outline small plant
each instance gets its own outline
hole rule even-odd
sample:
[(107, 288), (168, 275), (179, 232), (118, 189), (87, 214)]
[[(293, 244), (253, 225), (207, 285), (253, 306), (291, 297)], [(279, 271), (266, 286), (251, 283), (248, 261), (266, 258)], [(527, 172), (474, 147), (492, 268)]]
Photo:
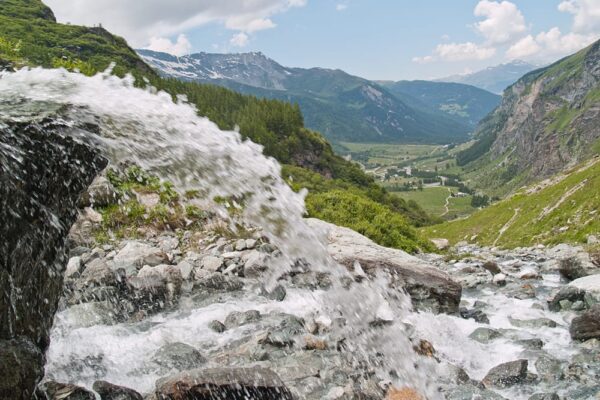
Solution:
[(54, 57), (52, 61), (52, 68), (63, 68), (69, 71), (79, 72), (87, 76), (92, 76), (98, 71), (89, 63), (79, 59), (61, 58)]

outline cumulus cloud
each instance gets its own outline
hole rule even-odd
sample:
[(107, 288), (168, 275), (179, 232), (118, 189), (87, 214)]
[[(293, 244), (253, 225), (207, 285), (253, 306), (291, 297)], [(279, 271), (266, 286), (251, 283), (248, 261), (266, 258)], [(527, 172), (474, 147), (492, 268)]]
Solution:
[(523, 35), (527, 30), (524, 16), (514, 3), (507, 1), (498, 2), (496, 1), (482, 0), (475, 6), (474, 15), (478, 17), (485, 17), (483, 21), (477, 22), (474, 26), (477, 31), (484, 36), (489, 43), (494, 44), (500, 44), (509, 42)]
[(596, 0), (565, 0), (560, 3), (558, 7), (559, 11), (574, 14), (573, 27), (573, 32), (581, 34), (600, 33), (600, 1)]
[(210, 23), (220, 23), (229, 29), (248, 34), (275, 27), (275, 23), (271, 19), (274, 15), (284, 12), (294, 7), (303, 7), (307, 0), (229, 0), (225, 1), (203, 0), (171, 0), (167, 3), (162, 0), (125, 1), (117, 0), (76, 1), (70, 0), (44, 0), (53, 10), (60, 21), (86, 25), (95, 25), (100, 23), (111, 31), (124, 37), (135, 47), (147, 46), (153, 38), (171, 37), (196, 27)]
[(180, 56), (184, 55), (189, 54), (192, 48), (192, 45), (184, 34), (180, 34), (175, 42), (173, 42), (167, 38), (160, 38), (154, 37), (150, 38), (150, 43), (146, 48), (155, 51), (168, 53), (176, 56)]
[(447, 61), (483, 60), (490, 58), (495, 55), (496, 49), (492, 47), (481, 46), (471, 42), (467, 42), (463, 43), (457, 43), (439, 44), (436, 48), (434, 52), (441, 59)]
[(435, 61), (435, 58), (432, 56), (424, 56), (422, 57), (414, 57), (412, 58), (412, 62), (420, 64), (426, 64)]
[(575, 52), (587, 46), (592, 43), (600, 37), (598, 34), (580, 34), (572, 32), (563, 35), (559, 28), (555, 27), (545, 32), (540, 32), (535, 36), (529, 35), (511, 46), (506, 53), (507, 58), (512, 59), (526, 59), (530, 58), (546, 62)]
[(233, 46), (240, 47), (244, 47), (248, 44), (249, 40), (249, 36), (243, 32), (241, 32), (232, 36), (231, 40), (230, 38), (230, 42)]

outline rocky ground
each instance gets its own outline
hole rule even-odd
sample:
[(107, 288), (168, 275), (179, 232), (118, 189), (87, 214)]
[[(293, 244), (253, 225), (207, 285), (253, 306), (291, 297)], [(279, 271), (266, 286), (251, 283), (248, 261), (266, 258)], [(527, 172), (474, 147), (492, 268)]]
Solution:
[[(39, 387), (40, 398), (62, 399), (134, 399), (221, 399), (225, 398), (286, 399), (600, 399), (600, 261), (579, 247), (564, 246), (503, 250), (463, 245), (446, 251), (446, 255), (422, 254), (417, 258), (400, 251), (383, 248), (352, 231), (314, 220), (309, 224), (327, 238), (329, 254), (349, 272), (343, 278), (299, 263), (280, 277), (267, 267), (280, 253), (258, 231), (249, 229), (243, 238), (230, 237), (208, 224), (204, 230), (170, 230), (141, 229), (136, 239), (115, 239), (96, 245), (90, 235), (103, 217), (87, 207), (72, 231), (70, 257), (65, 273), (64, 293), (52, 334), (44, 383)], [(352, 302), (358, 318), (341, 311), (338, 316), (322, 304)], [(388, 309), (372, 306), (376, 289), (386, 294)], [(413, 311), (408, 311), (403, 303), (409, 296)]]

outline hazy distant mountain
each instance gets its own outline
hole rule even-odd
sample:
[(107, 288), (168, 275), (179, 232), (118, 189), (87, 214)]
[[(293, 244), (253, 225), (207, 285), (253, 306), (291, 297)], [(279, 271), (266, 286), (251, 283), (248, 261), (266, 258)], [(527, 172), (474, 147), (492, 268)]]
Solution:
[(537, 68), (536, 66), (521, 60), (516, 60), (511, 62), (487, 68), (483, 70), (468, 74), (455, 75), (435, 80), (441, 82), (450, 82), (461, 83), (471, 85), (500, 95), (506, 88), (514, 83), (525, 74)]
[(488, 114), (500, 104), (501, 96), (470, 85), (455, 83), (423, 81), (401, 81), (395, 82), (383, 81), (379, 83), (389, 90), (394, 96), (407, 103), (425, 110), (439, 110), (458, 122), (464, 123), (474, 127)]
[(138, 50), (139, 54), (162, 75), (181, 79), (215, 84), (260, 97), (280, 99), (298, 103), (302, 109), (307, 126), (320, 132), (333, 141), (443, 143), (466, 141), (472, 128), (469, 124), (451, 117), (436, 108), (410, 102), (420, 102), (411, 97), (403, 101), (378, 84), (337, 70), (318, 68), (305, 69), (284, 67), (261, 53), (225, 54), (199, 53), (181, 57), (145, 50)]

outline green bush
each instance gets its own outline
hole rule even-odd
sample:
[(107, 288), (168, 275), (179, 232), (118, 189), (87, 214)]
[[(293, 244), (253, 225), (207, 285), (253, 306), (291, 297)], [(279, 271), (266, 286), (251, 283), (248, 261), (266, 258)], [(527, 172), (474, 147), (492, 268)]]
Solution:
[(309, 216), (319, 218), (341, 226), (350, 228), (368, 237), (374, 241), (384, 246), (398, 248), (408, 252), (427, 251), (433, 251), (432, 245), (418, 234), (401, 215), (392, 211), (388, 208), (369, 199), (340, 190), (335, 190), (318, 194), (308, 197), (306, 203)]

